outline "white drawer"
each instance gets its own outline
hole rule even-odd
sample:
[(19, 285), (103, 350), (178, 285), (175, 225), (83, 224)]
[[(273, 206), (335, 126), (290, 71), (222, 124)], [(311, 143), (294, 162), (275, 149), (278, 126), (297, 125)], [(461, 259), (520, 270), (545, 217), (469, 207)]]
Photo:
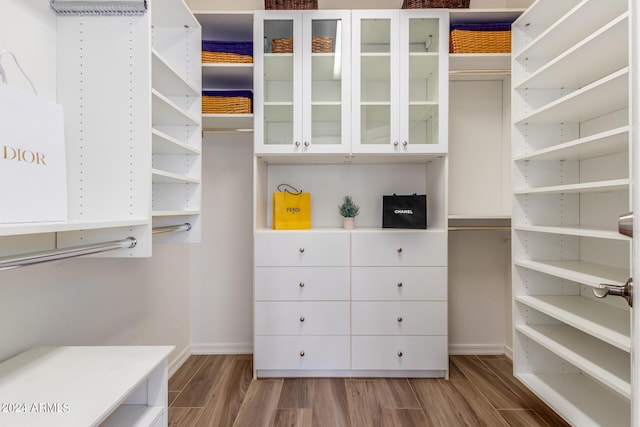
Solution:
[(350, 296), (349, 286), (350, 280), (348, 267), (255, 267), (255, 281), (254, 300), (349, 300)]
[(349, 336), (256, 336), (254, 344), (254, 369), (259, 370), (315, 370), (319, 369), (330, 370), (350, 369)]
[(280, 231), (274, 232), (255, 233), (255, 266), (349, 266), (349, 233), (343, 232), (297, 232)]
[(353, 336), (352, 341), (352, 369), (357, 370), (448, 370), (448, 361), (447, 336), (412, 337), (400, 336), (371, 337), (360, 336)]
[(349, 302), (255, 302), (255, 335), (350, 335)]
[(352, 302), (352, 335), (447, 335), (447, 304), (443, 301), (435, 302)]
[(437, 300), (443, 301), (447, 299), (447, 267), (353, 267), (352, 272), (352, 290), (351, 299), (356, 300), (382, 300), (387, 301), (396, 300), (400, 301)]
[(398, 232), (383, 231), (374, 233), (365, 232), (352, 234), (352, 265), (357, 266), (447, 266), (447, 232)]

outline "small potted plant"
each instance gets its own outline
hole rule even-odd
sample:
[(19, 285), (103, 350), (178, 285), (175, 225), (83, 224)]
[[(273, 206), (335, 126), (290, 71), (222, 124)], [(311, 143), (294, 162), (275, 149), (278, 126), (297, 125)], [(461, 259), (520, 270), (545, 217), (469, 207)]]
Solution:
[(344, 198), (342, 204), (338, 206), (340, 215), (344, 218), (343, 221), (343, 225), (344, 229), (355, 229), (355, 218), (359, 213), (359, 206), (354, 203), (351, 196), (346, 195)]

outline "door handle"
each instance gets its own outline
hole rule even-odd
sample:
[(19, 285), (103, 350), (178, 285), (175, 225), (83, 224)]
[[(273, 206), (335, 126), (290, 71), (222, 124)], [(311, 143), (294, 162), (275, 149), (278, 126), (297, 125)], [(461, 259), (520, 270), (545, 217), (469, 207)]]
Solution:
[(626, 299), (629, 306), (633, 307), (633, 281), (630, 277), (624, 285), (601, 284), (596, 288), (593, 289), (593, 294), (598, 298), (604, 298), (608, 295), (620, 296)]
[(630, 237), (633, 237), (633, 212), (629, 212), (618, 217), (618, 232), (623, 235)]

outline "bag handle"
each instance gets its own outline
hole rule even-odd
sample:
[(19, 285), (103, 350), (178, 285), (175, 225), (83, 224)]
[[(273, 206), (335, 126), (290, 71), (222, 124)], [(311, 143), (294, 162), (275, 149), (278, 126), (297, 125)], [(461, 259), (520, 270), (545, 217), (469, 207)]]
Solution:
[[(303, 190), (299, 190), (292, 186), (288, 184), (284, 183), (277, 185), (277, 190), (280, 192), (285, 192), (294, 195), (301, 195)], [(293, 190), (293, 192), (288, 190), (290, 189), (289, 188)]]
[[(17, 67), (24, 76), (31, 86), (33, 90), (35, 95), (38, 96), (37, 91), (33, 83), (27, 74), (20, 65), (15, 55), (11, 50), (7, 49), (2, 49), (0, 52), (0, 61), (3, 56), (7, 54), (12, 57)], [(0, 63), (0, 80), (3, 84), (7, 84), (6, 74)]]

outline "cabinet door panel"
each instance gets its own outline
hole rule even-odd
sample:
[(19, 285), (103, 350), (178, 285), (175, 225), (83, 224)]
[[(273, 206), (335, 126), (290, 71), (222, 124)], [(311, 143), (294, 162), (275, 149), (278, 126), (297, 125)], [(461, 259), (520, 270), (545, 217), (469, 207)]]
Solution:
[(355, 233), (352, 237), (352, 265), (357, 266), (447, 266), (447, 233), (433, 232), (419, 232), (415, 233), (405, 232), (389, 232), (385, 231), (378, 233)]
[(263, 300), (349, 300), (349, 267), (256, 267), (255, 274), (254, 297), (256, 301)]
[(255, 302), (255, 335), (348, 335), (350, 331), (349, 302)]
[(396, 336), (375, 337), (355, 336), (352, 339), (352, 369), (357, 370), (448, 370), (447, 336), (416, 337)]
[(400, 301), (423, 300), (447, 300), (447, 267), (352, 267), (352, 300), (395, 300)]
[(349, 266), (349, 235), (345, 233), (327, 233), (295, 232), (280, 232), (276, 233), (257, 233), (255, 237), (255, 266)]
[(446, 302), (352, 302), (352, 334), (357, 335), (447, 335), (447, 311)]
[(310, 370), (319, 369), (334, 370), (349, 369), (350, 364), (349, 341), (349, 336), (255, 336), (254, 366), (255, 370)]

